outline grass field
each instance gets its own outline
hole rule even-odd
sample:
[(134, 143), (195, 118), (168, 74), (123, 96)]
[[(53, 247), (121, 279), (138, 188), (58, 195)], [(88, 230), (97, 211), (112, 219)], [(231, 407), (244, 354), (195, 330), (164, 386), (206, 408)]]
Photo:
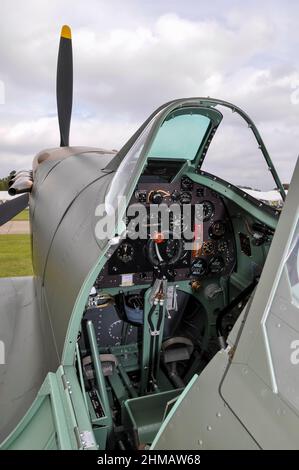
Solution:
[(11, 234), (9, 235), (0, 235), (0, 277), (6, 277), (21, 276), (32, 275), (33, 271), (32, 272), (31, 252), (30, 235), (21, 235)]
[(29, 219), (29, 210), (27, 209), (25, 209), (15, 216), (12, 220), (19, 221), (28, 221)]

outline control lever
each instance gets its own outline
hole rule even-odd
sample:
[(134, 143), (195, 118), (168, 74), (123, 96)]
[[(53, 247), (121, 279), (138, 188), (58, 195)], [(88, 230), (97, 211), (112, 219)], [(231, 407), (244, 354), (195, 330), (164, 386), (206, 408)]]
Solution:
[[(149, 352), (148, 373), (147, 389), (149, 390), (153, 387), (155, 390), (156, 385), (160, 353), (160, 334), (163, 329), (164, 310), (167, 300), (167, 279), (156, 279), (152, 288), (149, 299), (151, 306), (147, 320), (149, 328), (150, 338)], [(153, 315), (156, 313), (158, 314), (157, 318)]]
[(170, 311), (176, 311), (178, 310), (177, 295), (177, 286), (173, 285), (172, 286), (168, 286), (167, 291), (167, 301), (166, 306), (167, 318), (171, 320), (171, 316)]

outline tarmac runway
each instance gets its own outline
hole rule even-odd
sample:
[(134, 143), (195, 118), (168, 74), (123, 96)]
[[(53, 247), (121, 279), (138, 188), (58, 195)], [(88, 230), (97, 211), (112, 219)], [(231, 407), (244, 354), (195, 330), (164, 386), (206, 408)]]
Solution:
[(30, 230), (29, 221), (10, 221), (5, 224), (1, 226), (0, 227), (0, 235), (15, 234), (29, 234)]

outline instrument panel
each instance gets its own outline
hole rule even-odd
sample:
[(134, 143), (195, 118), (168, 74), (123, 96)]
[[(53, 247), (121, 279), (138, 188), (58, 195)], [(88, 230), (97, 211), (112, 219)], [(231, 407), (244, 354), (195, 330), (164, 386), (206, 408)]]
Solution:
[[(222, 199), (218, 194), (208, 188), (195, 183), (185, 175), (175, 182), (167, 182), (152, 178), (150, 182), (141, 177), (129, 204), (126, 218), (127, 236), (116, 249), (97, 279), (97, 288), (150, 284), (160, 272), (170, 281), (191, 280), (198, 280), (208, 277), (223, 276), (228, 275), (232, 272), (236, 260), (234, 235), (229, 217)], [(155, 217), (153, 221), (150, 206), (162, 204), (168, 209), (172, 204), (178, 205), (181, 209), (182, 216), (179, 223), (180, 227), (174, 226), (178, 222), (169, 215), (169, 230), (164, 239), (165, 232), (161, 228), (161, 221)], [(190, 243), (194, 242), (195, 224), (195, 211), (199, 206), (202, 210), (201, 215), (202, 224), (201, 243), (195, 249), (190, 249)], [(142, 205), (146, 209), (142, 218), (131, 217), (136, 204)], [(186, 223), (183, 214), (183, 206), (188, 206), (191, 215)], [(136, 229), (137, 223), (139, 232), (143, 231), (143, 237), (134, 239), (132, 228)], [(181, 235), (180, 240), (172, 235), (175, 230), (179, 231)]]

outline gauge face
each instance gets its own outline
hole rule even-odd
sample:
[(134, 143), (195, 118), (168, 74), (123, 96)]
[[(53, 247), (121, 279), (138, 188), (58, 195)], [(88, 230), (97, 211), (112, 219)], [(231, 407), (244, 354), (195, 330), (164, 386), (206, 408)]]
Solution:
[(173, 239), (168, 239), (165, 244), (165, 253), (167, 258), (170, 259), (176, 256), (177, 252), (179, 248), (179, 240)]
[(181, 250), (181, 240), (175, 239), (166, 239), (163, 243), (159, 244), (158, 248), (159, 250), (160, 255), (163, 259), (164, 260), (169, 261), (177, 257), (178, 251), (179, 250)]
[(177, 263), (179, 260), (181, 258), (184, 246), (182, 239), (176, 239), (173, 238), (169, 239), (165, 239), (157, 244), (153, 239), (149, 239), (148, 246), (148, 257), (150, 261), (154, 266), (158, 266), (161, 263), (165, 263), (168, 265)]
[(117, 250), (117, 258), (124, 263), (127, 263), (133, 260), (134, 254), (134, 250), (133, 246), (129, 243), (127, 242), (123, 242), (119, 247)]
[(225, 222), (221, 221), (215, 221), (210, 228), (210, 236), (213, 238), (218, 238), (223, 237), (226, 231), (226, 226)]
[(197, 276), (202, 276), (206, 274), (207, 270), (207, 264), (205, 260), (201, 258), (196, 258), (192, 263), (191, 267), (191, 271), (192, 275)]
[(213, 255), (215, 252), (215, 242), (212, 240), (206, 240), (208, 241), (204, 241), (202, 247), (202, 254), (207, 256), (209, 255)]
[(185, 191), (181, 193), (180, 198), (180, 203), (183, 204), (190, 204), (192, 199), (192, 196), (190, 192)]
[(220, 274), (223, 270), (225, 266), (225, 263), (223, 258), (221, 257), (223, 256), (216, 256), (212, 258), (209, 264), (209, 268), (211, 273), (214, 274)]
[(203, 201), (203, 221), (207, 221), (211, 219), (211, 218), (214, 214), (215, 208), (213, 203), (209, 201)]

